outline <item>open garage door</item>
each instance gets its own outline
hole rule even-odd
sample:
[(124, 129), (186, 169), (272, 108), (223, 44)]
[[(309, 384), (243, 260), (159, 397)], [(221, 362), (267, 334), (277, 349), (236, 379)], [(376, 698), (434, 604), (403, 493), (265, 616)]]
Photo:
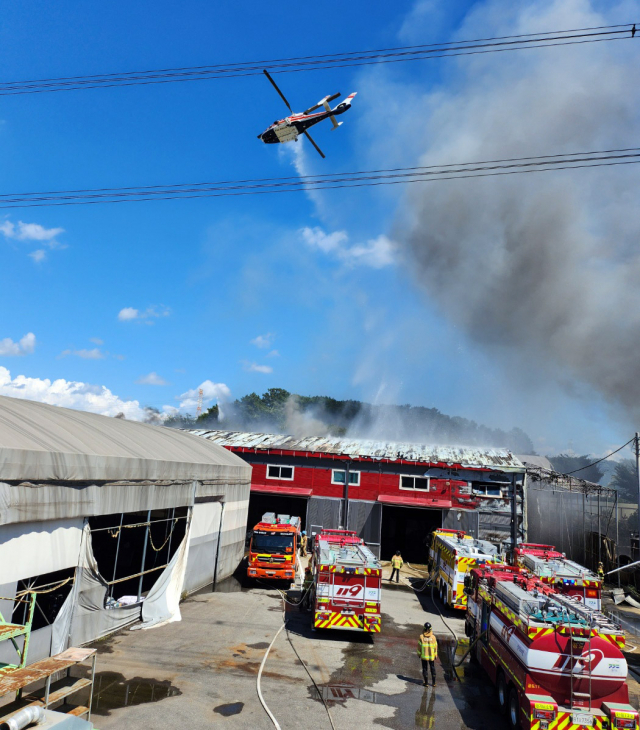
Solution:
[(381, 527), (382, 521), (382, 507), (381, 503), (359, 500), (350, 500), (348, 512), (348, 529), (356, 531), (378, 558), (380, 556)]
[(427, 560), (427, 539), (433, 530), (442, 526), (442, 510), (434, 510), (423, 508), (391, 506), (383, 505), (381, 537), (381, 559), (389, 561), (397, 549), (401, 551), (402, 556), (405, 561), (426, 564)]
[(250, 496), (247, 526), (247, 530), (251, 531), (256, 524), (261, 521), (262, 516), (267, 512), (273, 512), (277, 514), (281, 514), (300, 517), (302, 525), (302, 530), (306, 529), (307, 498), (283, 495), (274, 495), (266, 493), (255, 492), (251, 492)]

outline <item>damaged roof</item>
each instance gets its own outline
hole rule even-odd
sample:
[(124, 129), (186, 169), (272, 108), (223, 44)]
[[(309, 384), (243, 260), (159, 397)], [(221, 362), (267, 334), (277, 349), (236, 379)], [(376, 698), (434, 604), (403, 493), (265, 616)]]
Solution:
[(478, 468), (511, 471), (525, 471), (524, 466), (517, 457), (506, 449), (492, 448), (448, 446), (386, 441), (325, 437), (313, 437), (297, 438), (290, 435), (212, 430), (194, 430), (190, 432), (230, 449), (241, 449), (275, 451), (317, 452), (323, 454), (363, 459), (398, 461), (407, 461), (443, 465), (456, 465), (467, 468)]

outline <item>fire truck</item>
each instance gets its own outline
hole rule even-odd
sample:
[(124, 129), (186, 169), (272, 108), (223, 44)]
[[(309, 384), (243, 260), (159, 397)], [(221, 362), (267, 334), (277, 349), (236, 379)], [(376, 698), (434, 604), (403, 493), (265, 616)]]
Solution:
[(375, 633), (381, 631), (381, 564), (375, 556), (354, 531), (325, 529), (316, 538), (312, 555), (313, 583), (311, 600), (313, 609), (312, 625), (313, 629), (347, 629)]
[(554, 546), (534, 543), (521, 543), (515, 548), (514, 555), (516, 563), (525, 568), (538, 577), (543, 582), (554, 585), (557, 592), (573, 597), (590, 607), (597, 610), (601, 610), (601, 593), (603, 582), (597, 575), (579, 564), (567, 559), (564, 553), (556, 551)]
[(489, 566), (473, 568), (465, 583), (465, 590), (469, 596), (465, 624), (465, 631), (472, 641), (471, 647), (472, 657), (479, 661), (496, 687), (499, 708), (507, 717), (510, 727), (525, 730), (570, 730), (623, 728), (638, 730), (639, 713), (628, 703), (627, 663), (620, 649), (625, 645), (622, 629), (599, 611), (568, 595), (556, 592), (555, 587), (517, 566)]
[(436, 584), (441, 601), (446, 605), (456, 609), (465, 609), (467, 604), (467, 597), (464, 591), (464, 578), (473, 567), (480, 564), (504, 563), (504, 559), (497, 547), (488, 541), (475, 539), (463, 531), (441, 528), (432, 533), (431, 543), (429, 553), (429, 565)]
[(295, 579), (297, 563), (297, 555), (301, 531), (301, 522), (299, 517), (292, 517), (288, 515), (276, 515), (272, 513), (265, 513), (261, 521), (253, 529), (249, 551), (247, 567), (247, 574), (249, 578), (265, 578), (271, 580), (287, 580), (291, 581)]

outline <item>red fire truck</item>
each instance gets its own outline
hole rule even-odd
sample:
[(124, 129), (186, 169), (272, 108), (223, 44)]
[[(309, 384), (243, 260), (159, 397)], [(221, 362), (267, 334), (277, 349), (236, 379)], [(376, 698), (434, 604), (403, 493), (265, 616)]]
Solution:
[(496, 687), (499, 709), (507, 715), (510, 727), (525, 730), (569, 730), (626, 728), (638, 730), (638, 712), (628, 703), (627, 664), (621, 650), (624, 645), (624, 636), (621, 629), (600, 612), (565, 594), (519, 567), (492, 566), (472, 569), (465, 586), (468, 597), (465, 629), (472, 642), (472, 656), (479, 661)]
[(314, 581), (311, 596), (313, 611), (312, 628), (349, 629), (375, 633), (381, 630), (380, 600), (381, 596), (381, 565), (375, 555), (352, 530), (324, 530), (316, 537), (312, 557)]
[(271, 580), (283, 580), (294, 581), (296, 572), (297, 556), (300, 537), (300, 518), (287, 515), (276, 515), (272, 513), (264, 513), (261, 522), (254, 527), (250, 544), (247, 567), (247, 574), (249, 578), (265, 578)]
[(528, 543), (520, 543), (514, 551), (515, 562), (535, 575), (543, 582), (554, 585), (556, 591), (575, 598), (591, 608), (601, 610), (601, 593), (603, 581), (594, 573), (579, 564), (567, 559), (565, 554), (557, 551), (554, 546), (542, 544)]

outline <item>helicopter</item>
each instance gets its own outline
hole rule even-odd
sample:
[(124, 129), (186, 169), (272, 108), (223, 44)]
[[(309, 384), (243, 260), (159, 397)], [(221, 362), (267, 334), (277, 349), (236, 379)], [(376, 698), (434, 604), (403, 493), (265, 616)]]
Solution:
[[(290, 111), (291, 115), (275, 122), (257, 137), (267, 144), (282, 143), (296, 140), (303, 133), (324, 160), (325, 155), (307, 131), (310, 127), (328, 118), (332, 121), (334, 130), (343, 124), (334, 118), (351, 108), (352, 101), (357, 92), (352, 93), (332, 110), (329, 103), (339, 97), (340, 92), (323, 98), (320, 102), (300, 113), (294, 113), (288, 101), (267, 70), (263, 71)], [(322, 106), (326, 110), (315, 114), (311, 113)]]

